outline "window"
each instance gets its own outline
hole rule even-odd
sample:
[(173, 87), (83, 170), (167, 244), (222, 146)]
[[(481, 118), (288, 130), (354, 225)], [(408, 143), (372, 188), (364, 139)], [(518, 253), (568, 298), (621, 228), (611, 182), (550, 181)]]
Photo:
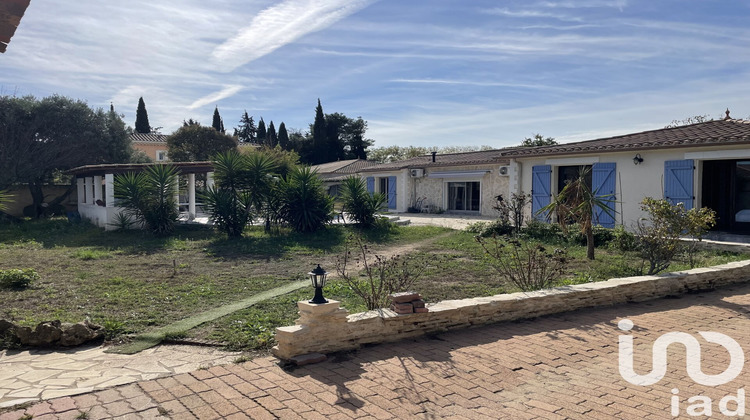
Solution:
[(167, 159), (167, 151), (161, 150), (157, 150), (156, 155), (156, 161), (166, 161)]
[(447, 206), (449, 211), (467, 211), (478, 212), (480, 209), (480, 182), (447, 182), (448, 194), (448, 201)]
[(591, 173), (592, 165), (585, 165), (583, 166), (562, 166), (558, 167), (558, 187), (557, 191), (558, 193), (562, 191), (566, 185), (575, 180), (579, 177), (582, 169), (587, 169), (589, 170), (585, 180), (587, 186), (591, 189), (592, 183), (592, 171)]

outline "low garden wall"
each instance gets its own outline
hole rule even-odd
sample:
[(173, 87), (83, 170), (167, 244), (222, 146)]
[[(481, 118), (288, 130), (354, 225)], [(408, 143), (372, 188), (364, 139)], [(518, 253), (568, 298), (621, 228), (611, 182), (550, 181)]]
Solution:
[(468, 299), (443, 301), (429, 306), (429, 312), (399, 315), (388, 309), (384, 309), (354, 314), (350, 314), (335, 301), (320, 306), (299, 301), (300, 317), (294, 326), (277, 328), (275, 337), (278, 344), (273, 349), (274, 355), (282, 360), (311, 353), (326, 353), (357, 348), (363, 344), (393, 341), (434, 332), (439, 332), (497, 322), (529, 318), (586, 308), (630, 302), (638, 302), (695, 291), (707, 290), (750, 280), (750, 259), (717, 266), (653, 276), (643, 276), (612, 279), (600, 282), (560, 287), (541, 291), (506, 294)]

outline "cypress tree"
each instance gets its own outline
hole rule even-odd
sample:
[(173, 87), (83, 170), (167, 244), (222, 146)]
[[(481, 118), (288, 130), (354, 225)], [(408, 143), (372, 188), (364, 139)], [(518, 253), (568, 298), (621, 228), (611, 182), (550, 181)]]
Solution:
[(290, 143), (288, 133), (284, 122), (282, 122), (279, 127), (278, 134), (278, 143), (283, 150), (289, 150), (290, 146)]
[(262, 116), (258, 122), (258, 124), (256, 133), (257, 135), (257, 143), (260, 144), (266, 144), (266, 139), (267, 137), (266, 126)]
[(267, 140), (266, 144), (270, 147), (275, 147), (278, 143), (278, 138), (275, 127), (274, 126), (273, 121), (270, 121), (269, 126), (267, 133)]
[(218, 110), (218, 107), (216, 106), (213, 116), (213, 118), (212, 127), (218, 131), (222, 133), (225, 133), (225, 131), (222, 118), (221, 117)]
[(326, 163), (327, 147), (326, 122), (321, 103), (319, 97), (316, 109), (316, 113), (313, 128), (313, 145), (312, 143), (313, 151), (312, 156), (314, 161), (311, 163), (315, 164)]
[(137, 108), (136, 118), (135, 125), (135, 131), (138, 133), (151, 133), (151, 127), (149, 123), (148, 117), (144, 101), (142, 97), (140, 97)]

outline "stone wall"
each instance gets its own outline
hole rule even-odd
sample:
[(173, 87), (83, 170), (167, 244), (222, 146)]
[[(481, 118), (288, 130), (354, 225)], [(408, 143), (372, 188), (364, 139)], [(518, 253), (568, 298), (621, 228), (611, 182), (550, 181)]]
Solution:
[(273, 350), (274, 355), (282, 359), (315, 352), (326, 353), (357, 348), (364, 344), (398, 340), (425, 334), (497, 322), (536, 317), (584, 308), (643, 301), (695, 291), (705, 290), (750, 280), (750, 260), (654, 276), (645, 276), (611, 279), (607, 281), (562, 287), (536, 292), (506, 294), (468, 299), (443, 301), (429, 306), (429, 312), (404, 315), (399, 315), (388, 309), (384, 309), (349, 315), (335, 300), (321, 306), (299, 301), (300, 317), (294, 326), (277, 328), (275, 337), (278, 344)]

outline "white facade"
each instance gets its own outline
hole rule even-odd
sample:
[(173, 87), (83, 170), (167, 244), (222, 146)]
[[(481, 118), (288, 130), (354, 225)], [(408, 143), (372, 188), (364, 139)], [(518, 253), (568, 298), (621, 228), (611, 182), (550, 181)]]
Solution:
[[(557, 168), (561, 166), (590, 165), (597, 163), (616, 163), (616, 223), (630, 229), (644, 214), (640, 208), (640, 203), (646, 196), (658, 199), (665, 198), (665, 161), (671, 161), (692, 159), (694, 163), (693, 182), (693, 206), (701, 207), (703, 200), (703, 166), (706, 161), (750, 159), (750, 148), (744, 148), (736, 146), (717, 146), (698, 148), (694, 147), (654, 150), (633, 150), (624, 152), (588, 154), (561, 156), (551, 156), (520, 158), (513, 161), (519, 166), (520, 180), (514, 192), (530, 193), (532, 189), (532, 167), (539, 165), (552, 165), (552, 193), (557, 194), (558, 176)], [(637, 153), (644, 160), (637, 165), (632, 160)]]

